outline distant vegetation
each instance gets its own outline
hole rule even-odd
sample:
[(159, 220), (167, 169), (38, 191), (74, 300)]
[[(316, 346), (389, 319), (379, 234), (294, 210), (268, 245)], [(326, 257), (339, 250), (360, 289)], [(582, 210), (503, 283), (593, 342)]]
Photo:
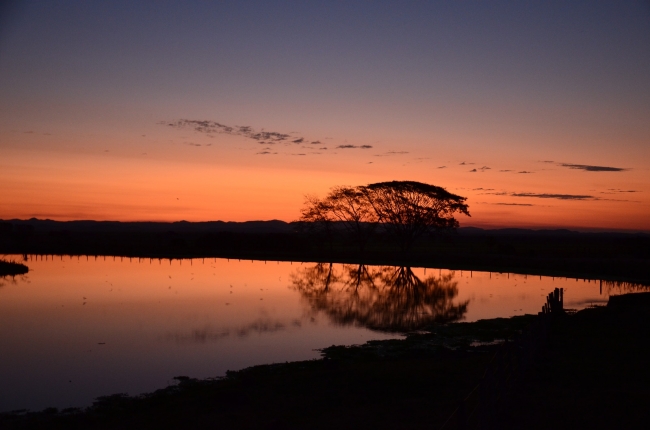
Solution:
[(337, 263), (365, 264), (422, 267), (441, 267), (459, 270), (506, 272), (650, 283), (650, 235), (645, 233), (582, 233), (566, 230), (535, 230), (515, 229), (485, 230), (471, 227), (444, 229), (445, 234), (423, 234), (404, 252), (395, 235), (382, 226), (377, 227), (368, 238), (362, 252), (355, 236), (338, 221), (329, 223), (329, 231), (324, 231), (323, 225), (304, 222), (289, 223), (281, 221), (221, 222), (176, 222), (172, 223), (75, 221), (67, 222), (31, 219), (25, 220), (0, 221), (0, 254), (73, 255), (169, 258), (194, 258), (209, 257)]

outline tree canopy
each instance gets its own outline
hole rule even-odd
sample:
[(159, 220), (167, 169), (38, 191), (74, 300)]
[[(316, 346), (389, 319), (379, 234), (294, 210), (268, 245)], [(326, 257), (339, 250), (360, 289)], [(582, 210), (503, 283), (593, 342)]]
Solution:
[(334, 187), (325, 198), (308, 197), (302, 212), (301, 221), (326, 225), (327, 230), (331, 228), (331, 224), (337, 222), (353, 235), (362, 250), (365, 246), (371, 234), (380, 226), (396, 239), (401, 249), (408, 250), (417, 239), (430, 232), (455, 229), (459, 224), (453, 214), (460, 213), (469, 216), (468, 206), (465, 202), (466, 198), (451, 193), (442, 187), (413, 181), (391, 181), (353, 187)]
[(376, 212), (368, 202), (367, 195), (363, 192), (362, 187), (347, 187), (339, 186), (331, 189), (330, 193), (322, 199), (312, 196), (306, 198), (305, 206), (302, 211), (301, 221), (315, 223), (322, 226), (327, 233), (331, 233), (333, 223), (337, 223), (350, 233), (362, 250), (377, 226), (379, 221)]

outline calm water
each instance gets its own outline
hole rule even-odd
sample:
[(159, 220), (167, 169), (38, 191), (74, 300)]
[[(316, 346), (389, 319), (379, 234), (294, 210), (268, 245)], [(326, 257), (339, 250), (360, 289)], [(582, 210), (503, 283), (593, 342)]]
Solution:
[(336, 344), (359, 344), (368, 340), (399, 337), (400, 331), (417, 329), (433, 321), (466, 321), (539, 312), (548, 292), (559, 286), (565, 288), (565, 307), (576, 308), (606, 302), (613, 286), (597, 283), (546, 277), (436, 269), (246, 261), (219, 259), (171, 261), (83, 257), (29, 257), (30, 272), (27, 276), (0, 279), (0, 411), (88, 405), (98, 396), (121, 392), (133, 395), (170, 385), (174, 376), (213, 377), (256, 364), (319, 358), (317, 349)]

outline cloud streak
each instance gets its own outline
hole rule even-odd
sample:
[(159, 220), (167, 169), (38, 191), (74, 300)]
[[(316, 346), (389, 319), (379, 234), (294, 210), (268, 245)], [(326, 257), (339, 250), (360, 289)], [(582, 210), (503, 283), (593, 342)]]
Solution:
[(485, 172), (487, 170), (491, 170), (491, 168), (487, 166), (484, 166), (477, 169), (476, 167), (468, 172)]
[(346, 144), (344, 145), (340, 145), (335, 148), (340, 149), (369, 149), (373, 147), (370, 145), (359, 145), (361, 146)]
[(533, 204), (519, 203), (508, 203), (501, 202), (497, 203), (493, 203), (496, 205), (513, 206), (534, 206)]
[(593, 196), (589, 195), (560, 194), (544, 193), (511, 193), (508, 195), (515, 197), (527, 197), (548, 199), (571, 200), (599, 200)]
[(373, 156), (377, 157), (381, 157), (398, 155), (402, 155), (409, 154), (409, 152), (407, 151), (388, 151), (388, 152), (380, 154), (376, 154)]
[[(215, 121), (203, 120), (197, 120), (181, 119), (173, 122), (161, 122), (161, 124), (176, 128), (191, 128), (197, 132), (207, 134), (225, 134), (241, 136), (268, 144), (288, 141), (292, 137), (286, 133), (270, 131), (257, 131), (249, 126), (229, 126)], [(299, 143), (305, 140), (303, 138), (296, 138), (292, 143)]]
[(637, 193), (641, 191), (637, 190), (629, 190), (615, 189), (609, 188), (611, 189), (607, 189), (607, 192), (600, 192), (603, 194), (625, 193)]
[(572, 169), (582, 170), (592, 172), (617, 172), (626, 171), (630, 169), (615, 167), (607, 166), (585, 165), (581, 164), (559, 163), (560, 166)]

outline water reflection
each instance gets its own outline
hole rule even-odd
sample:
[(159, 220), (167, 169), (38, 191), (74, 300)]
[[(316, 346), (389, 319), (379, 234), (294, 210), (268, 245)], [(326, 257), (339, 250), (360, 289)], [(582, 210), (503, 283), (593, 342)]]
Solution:
[(453, 271), (437, 277), (431, 276), (421, 279), (415, 275), (410, 267), (351, 265), (343, 265), (338, 271), (333, 264), (320, 263), (309, 267), (299, 268), (290, 275), (292, 286), (307, 302), (312, 310), (323, 312), (336, 324), (360, 326), (373, 330), (388, 332), (406, 332), (421, 329), (435, 323), (443, 323), (461, 320), (467, 311), (469, 300), (453, 303), (458, 294), (458, 281), (454, 280), (455, 275)]
[(547, 294), (555, 288), (565, 288), (565, 307), (580, 309), (608, 299), (608, 295), (648, 289), (646, 285), (484, 272), (466, 272), (441, 269), (285, 262), (244, 261), (223, 259), (165, 260), (95, 256), (28, 256), (29, 275), (0, 278), (0, 381), (0, 412), (20, 408), (40, 409), (50, 406), (62, 408), (89, 405), (94, 397), (119, 392), (137, 394), (165, 387), (175, 374), (199, 378), (212, 377), (255, 364), (314, 359), (321, 355), (315, 350), (331, 345), (351, 345), (373, 340), (398, 338), (401, 332), (419, 329), (431, 323), (462, 319), (468, 321), (538, 312)]
[(289, 322), (279, 320), (263, 319), (259, 319), (248, 324), (232, 328), (228, 327), (224, 328), (216, 329), (212, 327), (207, 327), (195, 329), (188, 333), (171, 333), (166, 336), (167, 340), (172, 340), (178, 343), (204, 343), (210, 341), (214, 341), (233, 336), (243, 338), (253, 334), (262, 335), (260, 334), (272, 333), (286, 330), (289, 328), (298, 328), (302, 327), (302, 321), (299, 319), (294, 319)]
[(624, 294), (628, 293), (641, 292), (645, 292), (650, 291), (650, 285), (639, 283), (630, 282), (610, 281), (602, 281), (601, 288), (601, 292), (603, 284), (608, 295)]
[(30, 283), (29, 282), (28, 278), (29, 279), (27, 275), (8, 275), (4, 276), (0, 276), (0, 288), (4, 286), (9, 284), (12, 285), (16, 285), (20, 282)]

